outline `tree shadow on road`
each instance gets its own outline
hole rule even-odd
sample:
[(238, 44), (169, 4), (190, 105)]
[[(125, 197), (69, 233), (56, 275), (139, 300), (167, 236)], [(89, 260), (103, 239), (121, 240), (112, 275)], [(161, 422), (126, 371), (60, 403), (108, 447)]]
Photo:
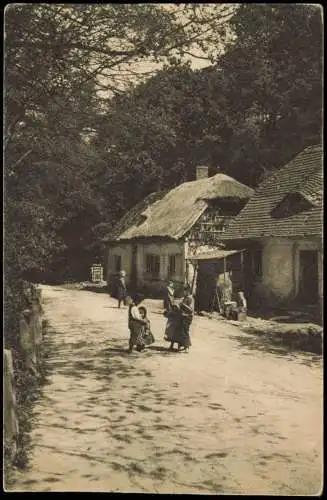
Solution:
[(259, 339), (255, 337), (247, 337), (240, 335), (236, 335), (229, 337), (238, 341), (242, 347), (245, 347), (250, 350), (257, 350), (267, 352), (281, 356), (287, 356), (291, 354), (290, 350), (284, 347), (280, 346), (275, 346), (265, 340), (261, 338)]
[(153, 355), (156, 354), (171, 355), (175, 355), (178, 353), (177, 349), (171, 350), (169, 350), (169, 348), (164, 346), (160, 346), (150, 345), (152, 346), (148, 346), (145, 352), (145, 354), (149, 354)]
[[(141, 356), (147, 355), (162, 354), (173, 354), (177, 353), (177, 350), (173, 351), (171, 351), (167, 348), (168, 347), (151, 345), (147, 347), (145, 351), (138, 353)], [(121, 355), (131, 356), (132, 355), (128, 352), (128, 348), (118, 347), (109, 347), (109, 348), (102, 349), (101, 354), (105, 356), (110, 355), (108, 356), (116, 354)], [(138, 352), (134, 348), (133, 352), (134, 354)]]
[(114, 347), (110, 348), (106, 348), (101, 351), (100, 354), (105, 355), (113, 353), (117, 353), (121, 355), (122, 354), (128, 354), (128, 348), (121, 347)]
[[(163, 346), (159, 346), (151, 345), (147, 347), (147, 350), (153, 351), (164, 352), (168, 352), (168, 348)], [(170, 350), (169, 352), (171, 352)]]
[(258, 337), (254, 336), (248, 337), (243, 335), (235, 336), (236, 335), (229, 337), (238, 341), (241, 346), (242, 347), (249, 351), (258, 351), (275, 355), (277, 357), (283, 357), (286, 359), (294, 361), (300, 361), (301, 363), (309, 366), (313, 363), (319, 361), (320, 357), (312, 353), (301, 351), (292, 347), (281, 344), (274, 343), (269, 339), (268, 339), (263, 336)]

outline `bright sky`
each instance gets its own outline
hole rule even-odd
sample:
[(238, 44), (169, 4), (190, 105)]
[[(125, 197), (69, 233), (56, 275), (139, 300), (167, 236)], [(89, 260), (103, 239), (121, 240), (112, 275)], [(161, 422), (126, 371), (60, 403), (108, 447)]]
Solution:
[[(206, 19), (217, 14), (217, 6), (223, 16), (227, 16), (222, 19), (221, 24), (226, 25), (228, 22), (228, 16), (231, 15), (233, 11), (237, 6), (239, 4), (213, 3), (209, 4), (192, 4), (199, 6), (200, 12), (198, 15), (204, 15)], [(142, 61), (132, 65), (130, 69), (135, 72), (142, 74), (150, 72), (155, 73), (163, 67), (163, 63), (159, 64), (147, 61)], [(192, 50), (194, 56), (188, 55), (187, 58), (191, 63), (191, 67), (194, 69), (198, 69), (211, 65), (210, 61), (200, 57), (205, 55), (199, 48), (194, 46)], [(166, 10), (172, 9), (177, 10), (178, 17), (185, 22), (189, 19), (183, 14), (183, 10), (187, 4), (176, 4), (171, 3), (167, 4), (156, 4)], [(215, 46), (218, 51), (223, 52), (224, 48), (223, 44), (219, 45)], [(191, 26), (188, 34), (193, 35)], [(104, 98), (107, 92), (101, 92), (101, 93)], [(150, 74), (145, 76), (145, 78), (151, 76)], [(121, 88), (124, 88), (124, 84), (121, 84)], [(135, 76), (135, 82), (137, 79)]]
[[(239, 4), (232, 3), (226, 6), (226, 3), (216, 2), (214, 4), (208, 3), (200, 4), (202, 9), (206, 12), (206, 15), (214, 14), (214, 9), (216, 9), (219, 4), (222, 10), (229, 9), (231, 15), (233, 11)], [(178, 9), (178, 17), (182, 20), (186, 21), (185, 14), (183, 17), (182, 7), (188, 4), (180, 4), (169, 3), (165, 4), (157, 4), (161, 7), (166, 10), (174, 9)], [(199, 69), (210, 65), (211, 64), (209, 60), (199, 59), (201, 58), (189, 56), (189, 60), (191, 61), (191, 67), (194, 69)], [(160, 65), (151, 64), (147, 62), (142, 62), (139, 67), (146, 71), (149, 70), (149, 71), (158, 69), (162, 66)], [(205, 55), (202, 51), (195, 47), (193, 51), (194, 55), (200, 57)], [(219, 50), (223, 51), (223, 44), (219, 47)], [(225, 23), (229, 20), (225, 19), (227, 20), (222, 22)]]

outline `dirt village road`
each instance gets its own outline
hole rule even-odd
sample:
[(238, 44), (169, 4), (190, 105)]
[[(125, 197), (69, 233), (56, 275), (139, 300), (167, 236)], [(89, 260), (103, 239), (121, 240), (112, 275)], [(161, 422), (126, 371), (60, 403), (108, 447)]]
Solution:
[(321, 358), (303, 353), (280, 353), (259, 348), (252, 338), (226, 322), (195, 316), (191, 329), (192, 347), (189, 353), (170, 353), (163, 338), (165, 319), (150, 303), (149, 311), (156, 343), (144, 353), (128, 353), (127, 308), (117, 309), (116, 301), (106, 294), (42, 285), (45, 315), (51, 326), (45, 340), (50, 346), (48, 383), (44, 387), (42, 396), (35, 406), (35, 423), (32, 435), (33, 451), (29, 470), (19, 474), (11, 491), (96, 491), (156, 493), (315, 495), (321, 492), (322, 485), (323, 379)]

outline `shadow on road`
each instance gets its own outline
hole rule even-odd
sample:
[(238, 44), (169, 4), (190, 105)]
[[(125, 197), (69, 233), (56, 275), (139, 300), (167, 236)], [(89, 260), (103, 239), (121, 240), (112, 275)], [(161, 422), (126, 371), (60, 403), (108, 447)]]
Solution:
[(147, 347), (147, 350), (153, 351), (164, 352), (170, 352), (172, 351), (168, 351), (168, 348), (163, 346), (159, 346), (151, 345)]
[[(133, 353), (137, 353), (141, 356), (143, 356), (149, 354), (161, 353), (164, 354), (172, 354), (177, 353), (177, 350), (171, 351), (167, 347), (161, 346), (151, 345), (146, 348), (146, 350), (139, 353), (138, 352), (134, 347)], [(117, 354), (121, 355), (123, 354), (129, 356), (130, 356), (130, 353), (129, 353), (127, 348), (111, 347), (110, 348), (106, 348), (101, 351), (102, 356), (103, 355)]]
[(119, 348), (114, 347), (112, 348), (106, 348), (101, 351), (100, 354), (107, 355), (105, 354), (115, 353), (124, 354), (128, 354), (128, 352), (127, 348)]
[(235, 340), (243, 347), (250, 351), (254, 350), (275, 355), (279, 357), (284, 357), (294, 361), (299, 361), (303, 364), (310, 366), (311, 364), (320, 360), (321, 356), (301, 351), (297, 349), (293, 349), (284, 345), (278, 345), (272, 344), (269, 340), (262, 337), (261, 335), (258, 339), (256, 336), (247, 337), (243, 335), (236, 335), (229, 337)]

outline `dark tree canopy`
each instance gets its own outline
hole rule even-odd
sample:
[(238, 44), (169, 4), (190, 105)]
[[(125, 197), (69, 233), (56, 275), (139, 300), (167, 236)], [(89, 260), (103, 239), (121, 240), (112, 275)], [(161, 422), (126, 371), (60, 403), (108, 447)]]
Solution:
[(245, 177), (255, 184), (260, 178), (260, 170), (264, 171), (272, 167), (278, 167), (307, 145), (321, 141), (322, 118), (322, 12), (319, 6), (300, 4), (242, 4), (231, 20), (231, 24), (235, 31), (236, 38), (228, 47), (220, 65), (224, 72), (226, 83), (225, 95), (227, 100), (229, 123), (234, 132), (229, 145), (230, 153), (229, 159), (236, 169), (241, 168), (247, 170)]
[(111, 96), (122, 92), (131, 84), (143, 79), (150, 63), (178, 64), (180, 59), (205, 44), (211, 50), (201, 51), (204, 57), (215, 57), (219, 43), (224, 37), (224, 21), (234, 9), (229, 6), (211, 6), (210, 13), (201, 5), (172, 4), (170, 8), (154, 4), (32, 4), (16, 4), (7, 6), (5, 16), (5, 185), (6, 266), (7, 274), (16, 268), (24, 273), (49, 266), (49, 260), (67, 245), (66, 227), (74, 227), (82, 236), (85, 226), (79, 222), (83, 219), (90, 225), (115, 216), (115, 208), (108, 199), (102, 199), (98, 171), (108, 159), (102, 150), (93, 148), (88, 140), (96, 132), (108, 100)]
[(94, 141), (99, 148), (107, 151), (107, 164), (112, 166), (103, 172), (103, 187), (116, 186), (114, 197), (118, 216), (150, 192), (170, 188), (186, 180), (194, 179), (196, 164), (208, 164), (211, 174), (222, 171), (251, 186), (256, 186), (266, 171), (280, 166), (306, 146), (320, 141), (322, 124), (322, 22), (320, 8), (300, 5), (243, 4), (229, 21), (236, 35), (227, 46), (225, 53), (215, 65), (196, 71), (186, 66), (165, 70), (123, 95), (111, 101)]
[[(208, 164), (212, 173), (222, 171), (253, 187), (257, 185), (265, 171), (283, 164), (305, 146), (321, 140), (322, 90), (322, 16), (320, 7), (303, 4), (242, 4), (236, 7), (231, 4), (122, 4), (32, 4), (16, 4), (6, 8), (5, 19), (5, 261), (7, 275), (32, 275), (36, 270), (53, 268), (64, 273), (81, 260), (88, 266), (94, 255), (90, 241), (91, 228), (96, 224), (112, 224), (130, 208), (151, 192), (168, 189), (186, 180), (194, 179), (196, 164)], [(208, 68), (193, 71), (188, 60), (191, 55), (207, 59)], [(153, 63), (162, 64), (159, 73)]]

